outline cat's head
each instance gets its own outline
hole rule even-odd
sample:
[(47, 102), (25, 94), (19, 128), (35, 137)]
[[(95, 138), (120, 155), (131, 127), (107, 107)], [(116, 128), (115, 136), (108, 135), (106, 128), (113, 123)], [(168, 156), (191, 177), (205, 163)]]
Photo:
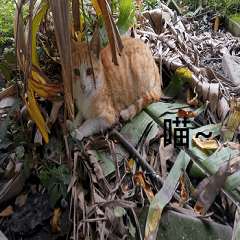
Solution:
[[(83, 94), (87, 94), (94, 90), (95, 90), (94, 79), (95, 77), (96, 89), (100, 83), (102, 75), (101, 56), (100, 58), (101, 48), (100, 35), (98, 31), (94, 33), (94, 34), (91, 40), (90, 44), (84, 42), (78, 43), (72, 40), (72, 61), (73, 79), (74, 87), (76, 87), (78, 92)], [(91, 60), (90, 58), (91, 55)]]

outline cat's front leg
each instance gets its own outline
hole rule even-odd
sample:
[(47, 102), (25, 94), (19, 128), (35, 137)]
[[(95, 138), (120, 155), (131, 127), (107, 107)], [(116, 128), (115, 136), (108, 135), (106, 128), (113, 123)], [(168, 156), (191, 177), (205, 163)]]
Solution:
[(78, 127), (82, 124), (83, 120), (83, 115), (81, 111), (79, 111), (74, 120), (73, 125), (77, 127)]
[(104, 131), (111, 126), (110, 124), (106, 122), (103, 118), (90, 118), (86, 120), (81, 126), (71, 133), (72, 137), (73, 137), (78, 140), (81, 141), (83, 138), (91, 135), (100, 133), (101, 128), (102, 126), (103, 131)]
[(67, 120), (66, 122), (67, 126), (67, 130), (68, 129), (70, 130), (73, 126), (74, 128), (74, 126), (78, 128), (81, 124), (83, 121), (83, 115), (81, 111), (79, 111), (75, 118), (73, 122), (71, 120)]

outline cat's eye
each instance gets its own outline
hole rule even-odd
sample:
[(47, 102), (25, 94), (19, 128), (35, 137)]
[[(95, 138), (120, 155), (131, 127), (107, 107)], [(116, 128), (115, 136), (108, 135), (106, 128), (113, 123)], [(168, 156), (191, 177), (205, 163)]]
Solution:
[(91, 75), (93, 71), (92, 72), (92, 68), (88, 68), (87, 71), (87, 75)]
[(78, 68), (75, 68), (74, 71), (74, 75), (76, 76), (80, 76), (80, 72)]

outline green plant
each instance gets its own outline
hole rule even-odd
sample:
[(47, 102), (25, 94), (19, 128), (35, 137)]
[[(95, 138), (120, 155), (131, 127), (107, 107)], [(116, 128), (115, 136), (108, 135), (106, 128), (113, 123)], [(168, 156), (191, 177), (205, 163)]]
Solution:
[[(8, 44), (10, 38), (13, 38), (14, 34), (14, 27), (13, 22), (14, 24), (15, 6), (16, 6), (15, 1), (11, 0), (4, 0), (0, 1), (0, 46)], [(23, 19), (25, 19), (28, 13), (26, 8), (23, 12)]]
[(82, 147), (81, 142), (72, 137), (71, 134), (74, 130), (75, 132), (75, 127), (73, 127), (69, 129), (68, 144), (71, 151), (74, 151), (74, 144), (76, 144), (78, 148), (78, 149), (82, 149)]
[[(24, 174), (26, 178), (30, 175), (29, 160), (29, 156), (31, 159), (31, 155), (29, 155), (29, 151), (28, 150), (33, 146), (26, 141), (25, 132), (23, 128), (16, 123), (16, 121), (10, 119), (10, 116), (17, 107), (21, 104), (21, 100), (17, 100), (12, 106), (8, 112), (6, 119), (2, 122), (1, 121), (0, 130), (0, 166), (5, 162), (12, 153), (16, 153), (16, 162), (22, 161), (24, 163), (23, 166), (23, 170), (22, 174)], [(3, 168), (0, 167), (0, 174), (4, 172)]]
[[(40, 179), (44, 188), (48, 190), (50, 197), (50, 202), (53, 208), (55, 204), (59, 194), (63, 196), (65, 199), (67, 196), (67, 185), (70, 184), (71, 178), (67, 166), (63, 164), (57, 167), (56, 168), (56, 164), (50, 166), (45, 163), (41, 170), (40, 169), (39, 178)], [(63, 151), (63, 144), (61, 141), (51, 140), (45, 145), (44, 150), (48, 151), (51, 147), (52, 151), (60, 150), (59, 151), (61, 155)]]
[[(236, 0), (232, 1), (220, 0), (204, 0), (199, 2), (198, 0), (189, 0), (185, 1), (180, 0), (176, 1), (182, 8), (182, 13), (185, 14), (189, 15), (190, 17), (194, 17), (198, 16), (199, 12), (208, 13), (212, 16), (213, 19), (217, 17), (217, 16), (220, 17), (231, 14), (231, 13), (235, 13), (240, 11), (240, 2)], [(202, 2), (201, 3), (201, 4), (198, 3)]]
[(236, 14), (233, 14), (229, 15), (229, 19), (230, 18), (234, 21), (240, 23), (240, 13)]
[(48, 191), (50, 195), (50, 203), (53, 208), (55, 204), (59, 194), (63, 196), (65, 199), (67, 196), (67, 187), (70, 183), (71, 179), (67, 166), (62, 164), (58, 168), (54, 167), (52, 169), (48, 169), (45, 167), (42, 168), (40, 172), (39, 177), (43, 185)]
[(11, 81), (9, 80), (14, 79), (14, 75), (13, 75), (9, 66), (9, 64), (14, 63), (15, 63), (16, 59), (15, 61), (15, 57), (13, 53), (14, 52), (10, 52), (8, 51), (7, 53), (3, 54), (4, 49), (4, 47), (3, 47), (0, 55), (4, 54), (3, 55), (2, 61), (1, 59), (0, 64), (0, 70), (4, 76), (7, 81)]
[[(83, 24), (83, 28), (87, 31), (84, 30), (82, 36), (82, 41), (86, 41), (87, 40), (86, 35), (86, 31), (88, 36), (88, 41), (90, 41), (93, 34), (97, 26), (101, 36), (102, 44), (103, 47), (107, 45), (108, 41), (107, 35), (107, 31), (105, 26), (103, 17), (102, 15), (97, 18), (94, 15), (88, 14), (90, 5), (88, 0), (84, 0), (84, 4), (83, 5), (84, 7), (83, 12), (81, 9), (81, 16)], [(132, 2), (131, 0), (122, 0), (118, 1), (114, 0), (110, 5), (110, 10), (111, 8), (112, 13), (119, 13), (119, 17), (117, 22), (116, 23), (116, 24), (121, 35), (122, 35), (127, 32), (128, 29), (134, 19), (135, 7)], [(85, 13), (85, 17), (84, 18), (83, 13)], [(153, 0), (151, 1), (155, 1), (157, 0)]]
[(14, 16), (15, 10), (14, 1), (10, 1), (4, 0), (2, 1), (0, 1), (0, 44), (4, 44), (8, 41), (10, 37), (13, 37), (14, 30), (13, 28)]
[(157, 0), (143, 0), (143, 4), (144, 2), (143, 6), (142, 11), (147, 11), (155, 9), (159, 9), (161, 6), (161, 2)]

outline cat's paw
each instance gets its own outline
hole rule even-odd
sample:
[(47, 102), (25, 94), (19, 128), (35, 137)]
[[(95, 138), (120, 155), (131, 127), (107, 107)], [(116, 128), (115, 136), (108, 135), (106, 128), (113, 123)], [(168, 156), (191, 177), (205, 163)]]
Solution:
[(77, 129), (75, 129), (75, 130), (71, 132), (71, 136), (77, 140), (81, 141), (83, 139), (84, 135)]
[(120, 117), (125, 121), (129, 120), (130, 118), (129, 113), (127, 109), (125, 109), (120, 112)]
[(74, 125), (72, 121), (70, 120), (66, 120), (66, 126), (68, 130), (72, 128), (73, 128)]

